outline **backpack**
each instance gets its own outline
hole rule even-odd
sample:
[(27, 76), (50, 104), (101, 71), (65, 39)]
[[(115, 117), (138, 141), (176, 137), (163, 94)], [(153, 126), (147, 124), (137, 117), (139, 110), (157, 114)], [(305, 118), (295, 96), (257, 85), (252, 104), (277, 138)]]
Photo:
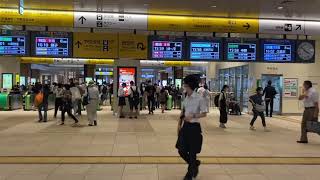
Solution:
[(219, 103), (220, 93), (218, 94), (214, 97), (214, 103), (216, 107), (219, 107)]
[(137, 90), (135, 92), (132, 87), (130, 87), (133, 94), (132, 99), (133, 97), (133, 101), (136, 103), (139, 103), (140, 99), (140, 98), (139, 94)]
[(39, 107), (43, 102), (44, 96), (42, 91), (41, 91), (35, 95), (34, 101), (34, 105), (37, 107)]

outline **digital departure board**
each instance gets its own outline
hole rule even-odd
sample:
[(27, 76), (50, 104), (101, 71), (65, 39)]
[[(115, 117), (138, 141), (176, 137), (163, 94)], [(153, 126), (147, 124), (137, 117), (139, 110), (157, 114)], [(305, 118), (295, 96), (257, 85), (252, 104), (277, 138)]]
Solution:
[(242, 43), (228, 43), (227, 56), (228, 60), (247, 60), (249, 61), (256, 60), (256, 44)]
[(262, 40), (261, 42), (262, 56), (264, 61), (277, 62), (289, 62), (294, 60), (295, 58), (295, 41), (289, 40), (278, 40), (272, 39), (274, 40)]
[(0, 38), (0, 55), (6, 55), (21, 56), (25, 56), (29, 54), (29, 37), (27, 32), (21, 31), (5, 31), (1, 33)]
[(71, 33), (63, 32), (36, 32), (32, 33), (32, 43), (33, 41), (32, 48), (32, 52), (34, 56), (61, 57), (71, 57), (72, 55), (72, 47), (71, 49), (72, 43), (72, 35)]
[(218, 42), (190, 42), (190, 46), (189, 50), (190, 56), (189, 56), (191, 60), (197, 59), (200, 60), (220, 60), (220, 43)]
[(159, 59), (182, 59), (182, 54), (183, 46), (182, 42), (174, 41), (153, 41), (152, 44), (152, 58)]
[(61, 38), (43, 37), (36, 37), (36, 55), (43, 56), (68, 56), (69, 52), (69, 45), (70, 43), (68, 38)]

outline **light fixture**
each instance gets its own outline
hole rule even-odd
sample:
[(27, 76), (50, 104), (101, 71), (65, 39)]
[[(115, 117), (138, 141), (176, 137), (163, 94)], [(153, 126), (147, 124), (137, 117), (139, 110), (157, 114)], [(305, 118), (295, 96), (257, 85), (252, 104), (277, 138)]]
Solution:
[(148, 4), (143, 4), (145, 7), (150, 5)]
[(213, 8), (214, 8), (218, 7), (215, 5), (210, 6)]
[(282, 10), (283, 8), (283, 6), (278, 6), (277, 8), (278, 10)]

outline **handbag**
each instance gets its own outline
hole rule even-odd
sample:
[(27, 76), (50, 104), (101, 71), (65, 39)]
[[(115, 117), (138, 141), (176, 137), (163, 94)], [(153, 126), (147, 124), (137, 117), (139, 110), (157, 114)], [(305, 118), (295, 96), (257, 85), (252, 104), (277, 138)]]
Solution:
[(320, 122), (316, 121), (308, 121), (306, 122), (307, 128), (307, 132), (309, 132), (316, 133), (320, 135)]
[(37, 93), (34, 99), (34, 104), (37, 108), (38, 107), (43, 103), (44, 96), (42, 91), (39, 91), (41, 92)]
[(89, 100), (90, 100), (88, 88), (87, 86), (87, 96), (86, 94), (83, 98), (82, 105), (85, 106), (89, 104)]
[(265, 110), (265, 106), (264, 105), (256, 104), (255, 103), (254, 108), (255, 110), (259, 112), (264, 112)]

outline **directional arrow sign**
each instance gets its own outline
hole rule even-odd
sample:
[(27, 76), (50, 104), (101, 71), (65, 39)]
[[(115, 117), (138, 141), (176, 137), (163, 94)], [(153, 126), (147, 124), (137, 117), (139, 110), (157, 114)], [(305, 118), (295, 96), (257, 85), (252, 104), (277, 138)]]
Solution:
[(302, 26), (303, 25), (300, 24), (296, 25), (296, 30), (302, 30)]
[(75, 44), (79, 49), (81, 47), (79, 46), (83, 44), (79, 41), (78, 40)]
[(246, 24), (242, 26), (247, 29), (245, 30), (247, 30), (251, 27), (249, 23), (246, 23)]
[(82, 22), (80, 23), (83, 24), (84, 24), (84, 23), (86, 20), (87, 19), (83, 16), (82, 16), (77, 20)]

